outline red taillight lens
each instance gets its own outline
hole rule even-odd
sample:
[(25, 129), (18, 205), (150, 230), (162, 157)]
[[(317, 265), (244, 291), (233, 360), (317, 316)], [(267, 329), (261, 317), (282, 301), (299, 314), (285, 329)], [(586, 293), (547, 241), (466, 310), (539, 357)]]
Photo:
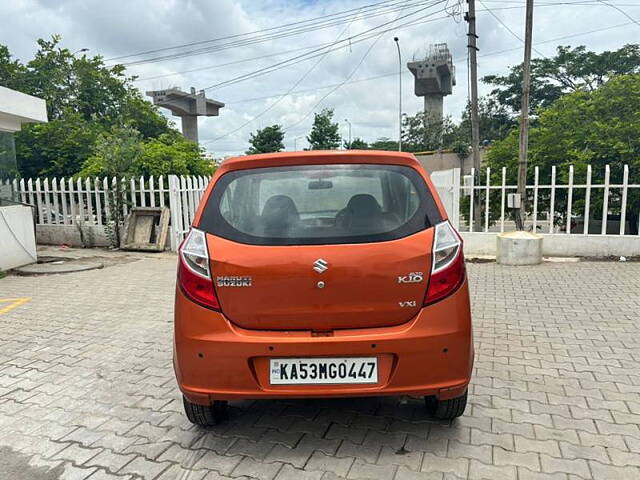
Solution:
[(219, 310), (220, 306), (215, 292), (211, 272), (209, 266), (209, 259), (205, 236), (204, 232), (193, 228), (179, 249), (179, 258), (178, 281), (180, 286), (185, 294), (194, 301), (207, 307), (212, 309)]
[(433, 303), (444, 298), (454, 292), (464, 280), (465, 274), (465, 269), (464, 258), (462, 250), (462, 240), (455, 230), (448, 221), (436, 225), (434, 237), (433, 256), (433, 264), (426, 296), (424, 303), (425, 305)]

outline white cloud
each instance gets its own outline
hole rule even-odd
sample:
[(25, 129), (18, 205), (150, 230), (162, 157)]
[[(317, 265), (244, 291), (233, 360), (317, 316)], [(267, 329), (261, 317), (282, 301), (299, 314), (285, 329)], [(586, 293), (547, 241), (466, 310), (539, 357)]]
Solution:
[[(318, 2), (288, 0), (110, 0), (18, 0), (5, 7), (1, 43), (7, 44), (16, 57), (28, 60), (34, 52), (36, 39), (60, 32), (65, 46), (73, 50), (85, 48), (106, 58), (248, 32), (370, 4), (374, 0), (325, 0)], [(193, 86), (199, 89), (248, 73), (301, 53), (295, 52), (275, 57), (273, 53), (334, 41), (347, 25), (342, 24), (292, 37), (200, 55), (130, 67), (129, 72), (144, 78), (191, 70), (200, 70), (136, 82), (142, 91), (176, 85), (186, 89)], [(534, 45), (543, 55), (552, 55), (557, 44), (584, 45), (595, 51), (613, 49), (638, 40), (640, 27), (634, 24), (548, 43), (539, 42), (631, 22), (619, 12), (592, 0), (582, 0), (571, 6), (556, 0), (541, 0), (536, 3), (534, 26)], [(458, 118), (467, 100), (466, 25), (448, 18), (384, 33), (351, 80), (357, 80), (397, 72), (397, 55), (392, 37), (400, 36), (404, 62), (410, 60), (414, 53), (432, 43), (447, 42), (456, 62), (458, 83), (453, 94), (445, 99), (445, 112)], [(304, 92), (283, 98), (270, 111), (241, 130), (206, 145), (216, 154), (240, 153), (246, 149), (249, 133), (259, 127), (279, 123), (287, 126), (298, 122), (330, 89), (307, 90), (342, 82), (358, 63), (373, 40), (368, 41), (328, 54), (296, 89)], [(397, 75), (346, 84), (328, 97), (318, 108), (335, 108), (337, 121), (350, 120), (353, 126), (352, 134), (371, 141), (383, 136), (395, 138), (397, 134)], [(275, 95), (288, 91), (317, 60), (310, 60), (260, 77), (207, 92), (210, 97), (228, 103), (219, 116), (200, 120), (200, 139), (206, 142), (231, 132), (273, 104), (277, 97), (247, 102), (243, 100)], [(483, 0), (485, 6), (478, 2), (479, 75), (505, 72), (509, 66), (521, 61), (523, 44), (483, 8), (488, 7), (518, 35), (523, 36), (524, 0)], [(403, 110), (411, 115), (422, 107), (422, 99), (414, 97), (412, 77), (408, 72), (403, 77)], [(354, 20), (341, 38), (353, 35), (395, 18), (398, 12), (379, 17)], [(314, 116), (310, 114), (301, 124), (287, 132), (286, 148), (293, 148), (295, 137), (300, 148)], [(629, 0), (612, 0), (632, 16), (640, 20), (640, 4), (635, 5)], [(254, 57), (259, 59), (217, 68), (203, 68)], [(420, 14), (441, 10), (441, 5)], [(490, 89), (481, 84), (481, 95)]]

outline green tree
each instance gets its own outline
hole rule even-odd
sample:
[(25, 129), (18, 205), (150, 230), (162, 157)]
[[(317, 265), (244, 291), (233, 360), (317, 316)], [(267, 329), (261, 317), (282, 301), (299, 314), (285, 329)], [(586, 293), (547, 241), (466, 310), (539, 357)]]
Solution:
[(131, 175), (142, 154), (141, 140), (139, 132), (131, 127), (114, 127), (111, 132), (100, 134), (95, 145), (95, 152), (86, 162), (92, 165), (100, 165), (102, 169), (99, 173), (107, 177), (116, 179), (115, 188), (110, 190), (108, 199), (111, 218), (108, 219), (108, 226), (112, 244), (116, 247), (120, 246), (121, 234), (124, 222), (123, 206), (126, 200), (126, 191), (128, 182), (120, 180), (124, 177)]
[(251, 147), (245, 153), (249, 155), (254, 154), (278, 152), (284, 149), (283, 139), (284, 141), (284, 133), (281, 129), (280, 125), (276, 124), (262, 129), (258, 129), (255, 133), (251, 133), (249, 142)]
[[(541, 112), (536, 126), (530, 129), (528, 175), (531, 181), (535, 166), (540, 167), (541, 183), (549, 182), (551, 166), (558, 166), (558, 183), (567, 182), (568, 166), (575, 165), (574, 184), (584, 184), (587, 166), (592, 165), (592, 183), (604, 183), (604, 165), (610, 164), (612, 183), (620, 183), (624, 164), (629, 164), (630, 178), (638, 178), (640, 174), (640, 74), (616, 76), (596, 89), (586, 91), (580, 90), (563, 96), (550, 107)], [(496, 176), (492, 181), (499, 182), (500, 167), (507, 167), (508, 176), (507, 183), (515, 183), (517, 172), (518, 146), (518, 132), (515, 128), (503, 141), (497, 142), (488, 153), (487, 161)], [(630, 189), (628, 199), (627, 217), (636, 228), (640, 208), (640, 192)], [(620, 189), (612, 189), (610, 195), (610, 212), (620, 212)], [(573, 201), (573, 214), (584, 213), (584, 193), (575, 193)], [(591, 201), (591, 212), (595, 214), (602, 209), (602, 195), (593, 191)], [(556, 195), (556, 211), (566, 211), (566, 192), (558, 191)], [(539, 200), (539, 212), (547, 208), (548, 198), (543, 194)], [(562, 215), (557, 220), (562, 223), (566, 220)]]
[(107, 67), (100, 56), (89, 57), (85, 55), (79, 57), (60, 45), (61, 37), (53, 36), (51, 40), (38, 39), (38, 50), (32, 60), (25, 64), (13, 59), (6, 47), (0, 45), (0, 84), (46, 100), (50, 124), (31, 124), (26, 126), (16, 136), (16, 150), (19, 170), (23, 176), (66, 176), (76, 174), (95, 148), (97, 136), (108, 133), (115, 126), (126, 124), (140, 132), (139, 140), (158, 137), (174, 131), (165, 119), (151, 103), (143, 99), (139, 91), (133, 87), (132, 78), (126, 76), (122, 66)]
[(369, 148), (373, 150), (394, 151), (398, 151), (398, 142), (387, 137), (380, 137), (375, 141), (369, 144)]
[[(554, 57), (533, 59), (531, 65), (531, 81), (530, 104), (531, 113), (535, 114), (538, 110), (549, 106), (564, 94), (581, 90), (592, 91), (614, 76), (640, 72), (640, 46), (636, 44), (628, 44), (617, 50), (598, 53), (586, 50), (585, 45), (572, 48), (568, 46), (557, 46), (557, 53)], [(509, 74), (485, 76), (482, 81), (496, 87), (491, 93), (499, 103), (509, 108), (514, 112), (520, 112), (522, 89), (522, 64), (510, 68)]]
[[(123, 164), (118, 164), (118, 176), (159, 176), (171, 174), (182, 175), (198, 175), (209, 176), (213, 170), (213, 166), (203, 155), (197, 144), (186, 139), (177, 132), (165, 133), (156, 138), (143, 140), (138, 131), (129, 126), (123, 128), (118, 126), (109, 134), (102, 134), (100, 138), (103, 143), (117, 143), (116, 139), (108, 140), (114, 136), (126, 132), (129, 137), (133, 136), (139, 142), (139, 152), (126, 165), (126, 169), (122, 169)], [(86, 160), (79, 175), (83, 176), (110, 177), (114, 176), (113, 171), (114, 166), (110, 164), (113, 158), (96, 149), (96, 153)]]
[(413, 116), (404, 116), (403, 121), (402, 130), (403, 150), (411, 152), (430, 151), (450, 148), (458, 140), (459, 134), (459, 130), (450, 117), (445, 117), (441, 122), (434, 122), (429, 116), (427, 112), (420, 112)]
[(333, 109), (324, 109), (319, 113), (315, 113), (313, 125), (310, 134), (306, 137), (312, 150), (332, 150), (336, 149), (340, 146), (341, 140), (339, 132), (339, 124), (332, 122), (334, 111)]
[(369, 146), (367, 142), (362, 139), (358, 137), (356, 137), (349, 143), (348, 141), (344, 141), (343, 144), (344, 148), (348, 150), (354, 150), (356, 149), (361, 150), (365, 150), (369, 148)]

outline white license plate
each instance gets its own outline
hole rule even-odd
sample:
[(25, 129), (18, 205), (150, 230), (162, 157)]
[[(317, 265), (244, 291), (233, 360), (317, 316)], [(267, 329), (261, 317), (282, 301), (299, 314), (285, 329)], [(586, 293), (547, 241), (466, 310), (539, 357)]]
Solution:
[(340, 358), (335, 357), (331, 358), (284, 358), (270, 359), (270, 383), (274, 385), (305, 384), (373, 384), (378, 382), (378, 366), (376, 357), (346, 357)]

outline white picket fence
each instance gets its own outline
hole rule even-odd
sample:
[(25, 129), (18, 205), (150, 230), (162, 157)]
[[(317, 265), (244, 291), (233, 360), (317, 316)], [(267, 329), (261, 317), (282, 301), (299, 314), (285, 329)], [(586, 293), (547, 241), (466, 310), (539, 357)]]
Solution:
[[(593, 171), (591, 164), (586, 167), (584, 183), (574, 183), (575, 169), (571, 164), (567, 169), (567, 183), (558, 183), (558, 170), (556, 166), (551, 167), (549, 183), (540, 183), (541, 173), (539, 167), (535, 167), (533, 183), (526, 186), (529, 199), (528, 208), (530, 212), (525, 221), (526, 228), (541, 233), (574, 235), (578, 234), (625, 235), (638, 235), (637, 212), (631, 212), (628, 200), (632, 194), (640, 194), (640, 178), (629, 180), (629, 166), (624, 164), (619, 182), (612, 181), (610, 164), (604, 167), (604, 183), (592, 183)], [(462, 182), (459, 186), (460, 191), (458, 211), (463, 218), (457, 228), (470, 232), (502, 232), (514, 230), (515, 225), (508, 220), (507, 193), (516, 193), (518, 185), (506, 184), (507, 168), (501, 168), (499, 176), (501, 180), (499, 184), (491, 184), (491, 168), (486, 168), (479, 174), (482, 184), (474, 184), (475, 172), (473, 168), (470, 175), (462, 177)], [(468, 220), (474, 218), (474, 209), (477, 201), (481, 203), (482, 215), (481, 229)], [(496, 195), (500, 203), (499, 214), (491, 217), (491, 204), (496, 202)], [(596, 212), (591, 206), (596, 198), (603, 203), (601, 209)], [(469, 200), (466, 211), (462, 211), (460, 199), (466, 196)], [(582, 205), (577, 208), (576, 199)], [(634, 219), (630, 226), (629, 217)], [(558, 208), (559, 203), (563, 204), (562, 209)], [(543, 199), (546, 207), (541, 206)], [(558, 201), (561, 194), (562, 202)], [(613, 209), (618, 213), (612, 214)]]
[[(37, 225), (61, 225), (85, 227), (106, 226), (111, 218), (109, 194), (116, 189), (117, 178), (111, 178), (37, 179), (15, 179), (3, 183), (11, 184), (15, 200), (35, 207)], [(132, 207), (169, 207), (171, 212), (171, 244), (174, 249), (182, 241), (195, 215), (200, 199), (210, 180), (203, 176), (179, 176), (156, 177), (122, 178), (124, 197), (122, 204), (122, 214), (126, 217)]]
[[(590, 167), (577, 173), (572, 165), (563, 170), (553, 166), (548, 173), (535, 168), (533, 182), (527, 186), (530, 214), (525, 221), (526, 229), (547, 234), (548, 254), (585, 255), (601, 252), (607, 255), (640, 255), (640, 239), (638, 221), (637, 205), (640, 198), (640, 178), (630, 178), (629, 166), (623, 166), (612, 179), (611, 167), (607, 165), (602, 173), (603, 183), (593, 183), (595, 168)], [(492, 253), (495, 249), (494, 234), (516, 229), (506, 203), (508, 193), (516, 193), (517, 185), (507, 183), (507, 168), (501, 169), (492, 181), (491, 169), (487, 168), (480, 173), (481, 184), (474, 184), (475, 175), (462, 175), (459, 169), (432, 173), (431, 177), (438, 190), (452, 221), (463, 234), (468, 250), (478, 253)], [(109, 194), (115, 187), (117, 179), (97, 178), (64, 179), (17, 179), (10, 182), (16, 200), (35, 206), (37, 226), (72, 226), (71, 231), (84, 226), (100, 229), (104, 228), (112, 217), (110, 213)], [(126, 217), (131, 207), (169, 207), (171, 211), (171, 247), (175, 250), (183, 239), (193, 220), (202, 195), (210, 179), (200, 176), (165, 176), (119, 180), (126, 183), (123, 213)], [(468, 220), (474, 217), (475, 199), (482, 212), (480, 225), (476, 226)]]

